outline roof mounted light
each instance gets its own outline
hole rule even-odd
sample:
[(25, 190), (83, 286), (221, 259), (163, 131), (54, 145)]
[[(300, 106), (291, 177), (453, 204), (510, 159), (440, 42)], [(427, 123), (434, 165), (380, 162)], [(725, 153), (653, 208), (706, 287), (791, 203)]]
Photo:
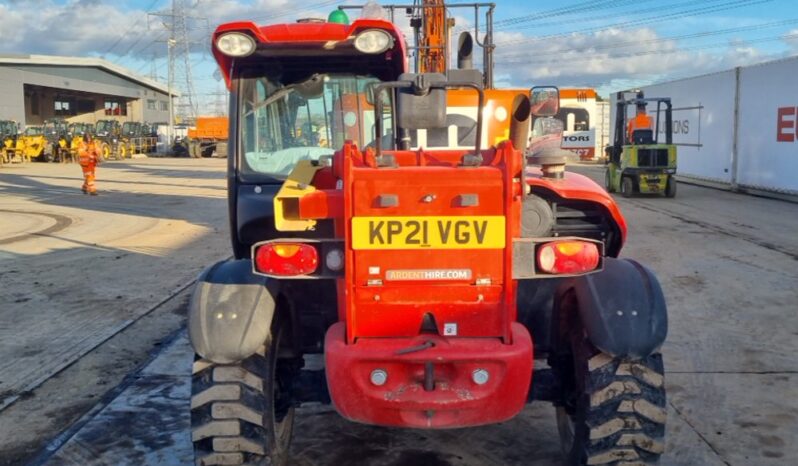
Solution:
[(377, 29), (369, 29), (358, 34), (355, 39), (354, 45), (357, 50), (363, 53), (372, 54), (378, 54), (386, 51), (390, 49), (394, 46), (394, 40), (392, 36), (385, 31)]
[(216, 41), (216, 46), (220, 52), (228, 56), (235, 57), (244, 57), (252, 54), (256, 48), (255, 40), (247, 34), (238, 32), (231, 32), (219, 36)]

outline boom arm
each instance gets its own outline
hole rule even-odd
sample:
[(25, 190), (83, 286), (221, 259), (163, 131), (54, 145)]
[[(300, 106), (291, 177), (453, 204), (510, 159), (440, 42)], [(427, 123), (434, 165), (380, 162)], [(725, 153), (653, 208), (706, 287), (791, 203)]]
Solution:
[(419, 73), (439, 73), (446, 74), (448, 67), (448, 28), (444, 0), (423, 0), (421, 36), (419, 43)]

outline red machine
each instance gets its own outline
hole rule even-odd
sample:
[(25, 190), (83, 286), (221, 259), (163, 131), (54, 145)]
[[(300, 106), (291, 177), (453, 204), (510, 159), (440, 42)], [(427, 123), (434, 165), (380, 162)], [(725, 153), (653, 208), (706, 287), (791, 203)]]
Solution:
[[(237, 259), (213, 265), (200, 275), (190, 306), (189, 335), (197, 355), (192, 386), (192, 438), (198, 464), (290, 464), (288, 450), (296, 406), (306, 401), (331, 402), (342, 416), (355, 421), (386, 426), (440, 428), (473, 426), (509, 420), (535, 399), (556, 404), (564, 452), (569, 464), (654, 464), (663, 450), (665, 398), (659, 349), (667, 330), (665, 302), (654, 274), (634, 261), (617, 259), (627, 228), (614, 200), (589, 179), (563, 170), (564, 163), (554, 155), (537, 154), (532, 168), (513, 142), (527, 140), (529, 116), (548, 117), (558, 110), (556, 88), (537, 88), (515, 95), (504, 142), (483, 147), (483, 115), (487, 97), (482, 84), (437, 73), (408, 74), (402, 35), (390, 21), (363, 18), (350, 24), (309, 22), (261, 27), (245, 22), (222, 25), (213, 36), (214, 52), (231, 90), (229, 193), (232, 243)], [(474, 144), (470, 149), (408, 150), (412, 133), (456, 130), (446, 124), (447, 95), (473, 92), (478, 105)], [(323, 354), (324, 369), (304, 367), (312, 354)], [(534, 360), (546, 360), (551, 368), (533, 372)]]

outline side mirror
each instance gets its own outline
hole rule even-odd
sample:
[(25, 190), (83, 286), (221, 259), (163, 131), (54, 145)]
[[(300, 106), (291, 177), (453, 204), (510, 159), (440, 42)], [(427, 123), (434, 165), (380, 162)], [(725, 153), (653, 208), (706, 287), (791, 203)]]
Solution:
[(558, 88), (554, 86), (537, 86), (532, 88), (530, 92), (531, 110), (531, 115), (541, 117), (548, 117), (555, 116), (559, 111), (560, 101)]
[(399, 76), (399, 81), (409, 81), (413, 83), (411, 88), (400, 88), (397, 94), (397, 125), (401, 128), (410, 130), (419, 129), (442, 128), (446, 127), (446, 111), (447, 101), (446, 90), (441, 87), (429, 87), (434, 84), (445, 84), (447, 80), (445, 75), (436, 73), (416, 74), (406, 73)]

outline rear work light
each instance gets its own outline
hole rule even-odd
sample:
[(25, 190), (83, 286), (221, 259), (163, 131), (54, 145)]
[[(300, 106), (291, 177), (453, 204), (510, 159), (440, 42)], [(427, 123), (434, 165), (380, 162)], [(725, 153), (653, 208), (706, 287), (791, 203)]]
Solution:
[(598, 267), (600, 259), (600, 254), (597, 244), (584, 241), (555, 241), (540, 245), (538, 249), (537, 258), (538, 266), (540, 271), (549, 274), (572, 274), (585, 273), (594, 270)]
[(315, 272), (318, 266), (318, 253), (316, 248), (310, 245), (301, 243), (268, 243), (260, 246), (256, 249), (254, 256), (255, 267), (257, 271), (265, 274), (277, 276), (294, 276), (307, 275)]
[(220, 35), (216, 41), (216, 46), (219, 51), (228, 56), (235, 57), (244, 57), (252, 54), (256, 48), (255, 40), (247, 34), (238, 32), (233, 32)]

